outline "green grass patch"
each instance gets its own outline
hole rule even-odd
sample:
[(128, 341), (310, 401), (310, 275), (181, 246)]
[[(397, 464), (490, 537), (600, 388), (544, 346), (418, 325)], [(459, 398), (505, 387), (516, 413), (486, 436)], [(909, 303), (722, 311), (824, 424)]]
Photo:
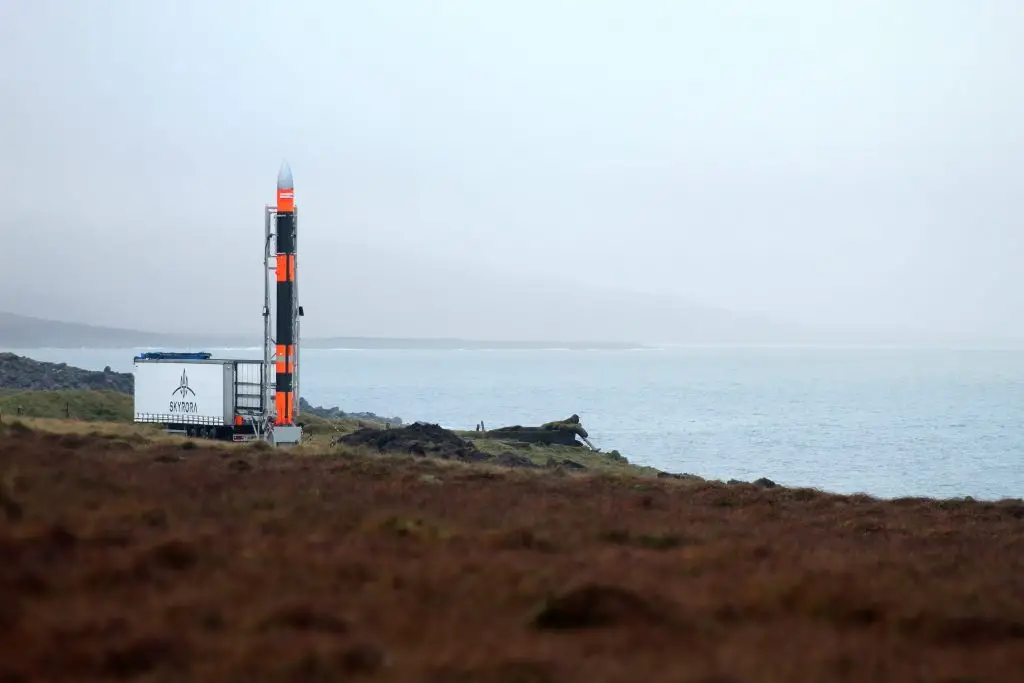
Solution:
[(461, 435), (470, 440), (481, 451), (494, 455), (510, 452), (527, 457), (531, 462), (540, 467), (557, 466), (570, 461), (584, 466), (584, 471), (656, 476), (658, 471), (654, 468), (634, 465), (616, 451), (608, 452), (596, 452), (582, 446), (578, 447), (515, 442), (473, 437), (471, 432), (462, 432)]
[(131, 396), (119, 392), (104, 390), (41, 390), (39, 391), (6, 391), (0, 394), (0, 414), (6, 419), (15, 419), (19, 416), (42, 418), (68, 418), (86, 421), (121, 422), (131, 422), (133, 415), (133, 400)]

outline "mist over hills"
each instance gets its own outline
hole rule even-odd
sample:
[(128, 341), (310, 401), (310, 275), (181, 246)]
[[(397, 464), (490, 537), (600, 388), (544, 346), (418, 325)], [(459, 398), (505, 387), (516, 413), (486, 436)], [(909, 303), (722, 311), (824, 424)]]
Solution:
[[(750, 318), (711, 311), (700, 318), (694, 314), (693, 333), (683, 340), (673, 339), (654, 344), (608, 339), (593, 341), (577, 337), (524, 339), (491, 339), (448, 337), (356, 336), (304, 337), (303, 348), (402, 349), (538, 349), (553, 348), (586, 349), (627, 349), (666, 345), (719, 344), (805, 344), (888, 343), (892, 338), (883, 337), (850, 341), (852, 337), (832, 337), (800, 333), (800, 328), (765, 323), (756, 336), (751, 335)], [(0, 347), (11, 349), (52, 348), (155, 348), (181, 350), (203, 350), (213, 348), (257, 347), (262, 341), (259, 335), (195, 334), (158, 332), (51, 320), (0, 312)], [(638, 308), (633, 312), (638, 328), (652, 311)], [(596, 309), (590, 306), (584, 313), (596, 313)]]
[[(355, 339), (372, 346), (403, 344), (395, 340), (433, 340), (431, 344), (466, 346), (468, 340), (554, 346), (786, 341), (807, 335), (790, 325), (696, 305), (676, 299), (602, 289), (572, 282), (571, 271), (583, 265), (570, 257), (566, 261), (566, 277), (559, 279), (530, 271), (530, 263), (511, 258), (504, 268), (424, 253), (407, 246), (382, 247), (310, 236), (299, 242), (299, 294), (303, 306), (302, 337), (307, 346), (353, 344)], [(18, 231), (14, 238), (21, 253), (46, 254), (34, 263), (17, 262), (0, 274), (0, 310), (8, 313), (0, 341), (7, 346), (58, 345), (258, 345), (262, 335), (262, 247), (259, 239), (238, 240), (238, 230), (213, 231), (203, 236), (203, 248), (154, 217), (134, 256), (83, 280), (81, 254), (61, 243), (60, 219), (27, 219), (33, 229)]]
[[(254, 347), (261, 344), (261, 337), (253, 335), (176, 334), (57, 321), (0, 312), (0, 347), (11, 348), (161, 348), (184, 350), (200, 350), (206, 348)], [(506, 348), (510, 349), (569, 348), (616, 349), (645, 347), (650, 345), (626, 341), (592, 341), (578, 338), (518, 339), (490, 339), (447, 337), (419, 337), (339, 336), (303, 338), (303, 348), (440, 349)], [(718, 336), (706, 338), (712, 343), (726, 337)]]
[[(181, 350), (200, 350), (212, 348), (252, 347), (262, 345), (260, 336), (244, 335), (174, 334), (63, 322), (0, 312), (0, 347), (21, 349), (42, 348), (157, 348)], [(448, 338), (330, 337), (303, 339), (304, 348), (424, 349), (485, 348), (523, 349), (552, 347), (621, 348), (637, 347), (641, 345), (606, 342), (487, 340)]]
[(229, 346), (244, 344), (244, 338), (220, 337), (216, 336), (194, 337), (182, 334), (171, 334), (59, 321), (0, 312), (0, 345), (9, 348), (124, 348), (158, 346), (189, 348), (206, 344)]
[[(572, 270), (586, 266), (567, 255), (564, 278), (559, 279), (531, 271), (529, 263), (511, 258), (504, 269), (491, 268), (485, 263), (429, 255), (399, 244), (388, 248), (312, 236), (300, 243), (299, 276), (304, 347), (347, 347), (351, 348), (608, 347), (687, 344), (856, 344), (932, 342), (937, 337), (927, 331), (803, 325), (763, 315), (704, 306), (676, 297), (584, 285), (572, 281)], [(41, 229), (17, 232), (14, 238), (20, 253), (46, 254), (35, 263), (16, 261), (0, 275), (0, 339), (7, 348), (58, 347), (170, 347), (186, 349), (260, 345), (262, 331), (262, 252), (259, 240), (238, 241), (237, 231), (213, 232), (204, 238), (203, 250), (154, 224), (150, 247), (138, 250), (136, 256), (82, 281), (81, 254), (61, 243), (57, 221), (31, 221)], [(947, 335), (940, 341), (962, 341)]]

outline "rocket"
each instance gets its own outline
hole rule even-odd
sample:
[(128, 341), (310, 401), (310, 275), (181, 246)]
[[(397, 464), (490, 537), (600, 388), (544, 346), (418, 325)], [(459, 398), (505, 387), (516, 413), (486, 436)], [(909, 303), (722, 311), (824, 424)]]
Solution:
[(276, 386), (275, 400), (276, 414), (275, 425), (295, 425), (295, 400), (294, 396), (295, 376), (297, 367), (296, 340), (297, 319), (295, 305), (296, 260), (295, 256), (296, 236), (294, 192), (292, 173), (287, 162), (282, 162), (277, 180), (276, 209)]

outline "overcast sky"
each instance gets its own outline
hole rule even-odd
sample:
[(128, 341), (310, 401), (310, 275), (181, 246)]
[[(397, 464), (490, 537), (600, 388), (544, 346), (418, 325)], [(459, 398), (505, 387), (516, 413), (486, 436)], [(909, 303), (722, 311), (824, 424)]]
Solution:
[[(178, 331), (190, 323), (215, 331), (260, 325), (263, 204), (273, 201), (278, 165), (286, 157), (294, 172), (300, 216), (300, 284), (310, 329), (324, 334), (374, 333), (506, 335), (507, 329), (467, 323), (482, 306), (510, 304), (526, 280), (550, 296), (606, 296), (590, 287), (674, 296), (705, 305), (824, 325), (900, 326), (1024, 335), (1024, 229), (1019, 188), (1024, 147), (1024, 3), (1019, 0), (738, 0), (331, 2), (76, 0), (0, 1), (0, 163), (7, 258), (0, 274), (4, 309)], [(419, 320), (405, 329), (381, 309), (417, 302), (426, 292), (462, 299), (448, 310), (451, 325)]]

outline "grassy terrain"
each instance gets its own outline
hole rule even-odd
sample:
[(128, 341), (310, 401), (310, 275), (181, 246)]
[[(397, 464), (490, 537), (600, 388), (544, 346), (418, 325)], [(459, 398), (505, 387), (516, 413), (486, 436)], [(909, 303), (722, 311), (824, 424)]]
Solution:
[[(133, 413), (133, 398), (123, 393), (108, 391), (69, 390), (49, 391), (13, 391), (0, 389), (0, 414), (12, 417), (20, 415), (26, 418), (68, 418), (74, 420), (91, 422), (96, 421), (115, 423), (132, 423)], [(301, 415), (306, 427), (305, 431), (315, 437), (325, 437), (337, 433), (349, 433), (357, 428), (357, 420), (329, 420), (309, 413)]]
[(133, 406), (132, 397), (120, 392), (110, 391), (66, 390), (52, 391), (0, 391), (0, 416), (11, 417), (21, 414), (27, 417), (60, 418), (69, 417), (73, 419), (87, 421), (130, 422), (133, 414)]
[(657, 469), (632, 464), (623, 456), (614, 451), (608, 453), (591, 451), (589, 448), (554, 445), (530, 444), (479, 437), (478, 433), (471, 431), (457, 431), (456, 433), (472, 442), (482, 451), (496, 455), (509, 451), (525, 456), (534, 464), (541, 467), (547, 466), (551, 460), (555, 464), (578, 463), (587, 469), (626, 473), (642, 476), (653, 476), (659, 473)]
[(147, 437), (125, 424), (38, 419), (5, 421), (0, 436), (0, 681), (316, 681), (531, 682), (764, 683), (817, 681), (945, 683), (1017, 681), (1024, 666), (1024, 506), (1020, 501), (982, 502), (837, 496), (814, 491), (564, 470), (506, 469), (410, 456), (394, 457), (348, 449), (280, 451), (264, 447)]
[[(68, 390), (64, 391), (34, 391), (0, 392), (0, 414), (7, 420), (17, 417), (21, 407), (21, 418), (38, 427), (52, 431), (88, 433), (97, 430), (97, 423), (103, 423), (102, 432), (112, 434), (144, 435), (155, 440), (160, 434), (158, 428), (132, 424), (133, 405), (131, 397), (117, 392)], [(468, 440), (485, 453), (496, 455), (511, 452), (525, 457), (538, 467), (582, 465), (585, 469), (649, 476), (657, 475), (657, 469), (632, 465), (617, 452), (596, 453), (585, 447), (552, 446), (483, 438), (475, 431), (455, 431), (458, 435)], [(300, 418), (304, 425), (305, 441), (301, 449), (302, 453), (313, 454), (329, 451), (331, 439), (354, 432), (361, 427), (383, 427), (371, 421), (351, 419), (326, 419), (310, 413), (303, 413)], [(66, 413), (70, 414), (69, 424), (58, 424), (53, 421), (65, 419)], [(46, 418), (48, 423), (32, 422), (36, 418)], [(76, 422), (90, 423), (88, 427), (76, 426)]]

